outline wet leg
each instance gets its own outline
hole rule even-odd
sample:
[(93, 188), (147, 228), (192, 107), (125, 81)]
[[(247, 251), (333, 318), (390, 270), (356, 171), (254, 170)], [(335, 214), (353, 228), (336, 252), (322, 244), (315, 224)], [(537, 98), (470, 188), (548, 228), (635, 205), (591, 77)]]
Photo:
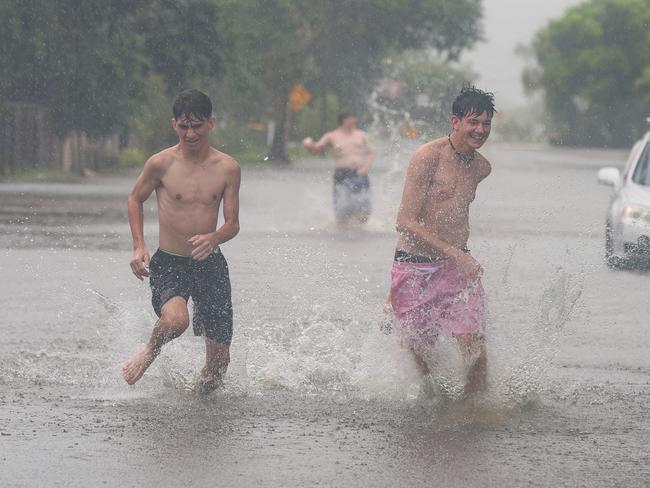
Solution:
[(203, 394), (209, 393), (222, 385), (222, 379), (225, 374), (230, 361), (229, 345), (215, 341), (206, 337), (205, 339), (206, 347), (206, 363), (202, 370), (199, 385), (199, 392)]
[(430, 370), (428, 365), (426, 361), (419, 352), (415, 351), (416, 350), (411, 349), (411, 354), (415, 362), (418, 369), (424, 378), (428, 377)]
[(337, 227), (341, 230), (346, 230), (350, 229), (351, 225), (351, 218), (346, 216), (337, 216), (336, 221)]
[(466, 397), (471, 396), (486, 389), (487, 385), (487, 355), (485, 341), (482, 336), (474, 334), (464, 334), (456, 337), (462, 353), (469, 366), (464, 392)]
[[(423, 400), (432, 400), (436, 395), (436, 390), (433, 383), (433, 379), (431, 375), (431, 369), (428, 362), (425, 358), (425, 352), (411, 349), (412, 356), (421, 375), (421, 381), (419, 398)], [(427, 347), (434, 347), (431, 345)]]
[(181, 297), (174, 297), (163, 305), (160, 319), (156, 322), (150, 338), (143, 348), (131, 357), (124, 363), (122, 371), (125, 381), (131, 385), (136, 383), (155, 359), (164, 344), (178, 337), (186, 330), (189, 325), (189, 314), (186, 301)]

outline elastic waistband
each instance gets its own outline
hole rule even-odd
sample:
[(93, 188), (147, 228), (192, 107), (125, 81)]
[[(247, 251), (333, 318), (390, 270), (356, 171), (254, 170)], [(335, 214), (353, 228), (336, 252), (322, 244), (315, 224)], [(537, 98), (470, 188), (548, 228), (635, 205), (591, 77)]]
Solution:
[[(398, 262), (417, 263), (432, 263), (449, 259), (448, 257), (431, 258), (426, 256), (417, 255), (401, 249), (396, 249), (394, 257), (394, 260)], [(469, 253), (469, 250), (466, 246), (460, 249), (464, 252)]]
[[(158, 251), (167, 255), (175, 257), (180, 258), (188, 259), (192, 257), (191, 255), (185, 255), (169, 251), (162, 248), (158, 248)], [(217, 247), (213, 250), (213, 254), (218, 254), (220, 253), (220, 249), (221, 248)]]
[(341, 168), (335, 168), (335, 174), (342, 174), (355, 175), (357, 174), (357, 170), (353, 168), (345, 168), (339, 167)]
[(356, 178), (362, 178), (357, 174), (357, 170), (352, 168), (336, 168), (334, 172), (334, 178), (335, 182), (341, 182), (347, 179)]
[(190, 255), (186, 255), (180, 254), (165, 250), (166, 249), (159, 248), (158, 250), (163, 253), (171, 256), (184, 258), (188, 258), (192, 257)]
[(404, 250), (397, 249), (395, 252), (394, 260), (398, 262), (417, 263), (431, 263), (437, 261), (444, 260), (445, 258), (434, 259), (429, 257), (414, 254)]

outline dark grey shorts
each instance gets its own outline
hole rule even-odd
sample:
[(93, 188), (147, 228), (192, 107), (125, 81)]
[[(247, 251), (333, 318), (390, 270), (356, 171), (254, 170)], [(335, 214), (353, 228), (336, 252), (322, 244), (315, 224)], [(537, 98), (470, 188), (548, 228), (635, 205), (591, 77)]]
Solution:
[(359, 215), (368, 216), (371, 211), (371, 201), (370, 182), (367, 175), (357, 175), (356, 170), (345, 168), (336, 168), (334, 175), (334, 187), (333, 192), (334, 208), (337, 221), (343, 221)]
[(227, 263), (220, 251), (212, 253), (205, 261), (196, 261), (189, 257), (174, 255), (160, 249), (152, 256), (150, 263), (150, 285), (152, 292), (152, 304), (156, 313), (160, 318), (164, 304), (172, 298), (178, 296), (183, 297), (186, 301), (192, 298), (194, 304), (193, 327), (195, 335), (202, 335), (221, 343), (230, 344), (233, 330), (233, 313), (231, 297), (231, 288)]

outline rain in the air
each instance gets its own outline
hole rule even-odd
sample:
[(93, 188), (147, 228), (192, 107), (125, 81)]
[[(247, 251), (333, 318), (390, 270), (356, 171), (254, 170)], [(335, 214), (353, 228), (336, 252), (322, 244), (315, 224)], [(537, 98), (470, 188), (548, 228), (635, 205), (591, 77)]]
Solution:
[(0, 0), (0, 487), (263, 487), (639, 488), (650, 486), (650, 24), (649, 0)]

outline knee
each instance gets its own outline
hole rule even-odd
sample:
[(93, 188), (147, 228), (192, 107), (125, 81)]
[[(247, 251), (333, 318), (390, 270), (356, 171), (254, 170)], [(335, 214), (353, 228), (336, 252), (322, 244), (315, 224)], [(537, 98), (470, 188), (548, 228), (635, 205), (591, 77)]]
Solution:
[(463, 335), (457, 337), (459, 343), (461, 347), (463, 354), (469, 363), (478, 366), (487, 364), (487, 353), (484, 339), (482, 336), (470, 335)]
[(161, 325), (168, 329), (172, 330), (178, 334), (182, 334), (189, 326), (189, 314), (185, 312), (171, 310), (173, 311), (164, 311), (160, 319)]

